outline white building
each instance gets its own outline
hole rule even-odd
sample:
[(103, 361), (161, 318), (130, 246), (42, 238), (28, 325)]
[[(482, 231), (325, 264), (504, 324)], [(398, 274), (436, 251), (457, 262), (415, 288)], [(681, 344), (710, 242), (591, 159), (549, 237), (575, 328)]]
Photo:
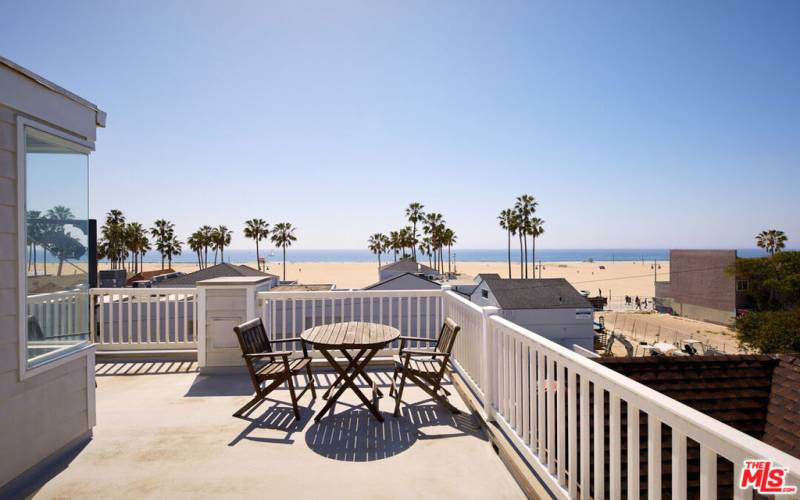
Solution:
[[(88, 203), (88, 156), (94, 149), (97, 127), (105, 127), (106, 114), (93, 104), (0, 56), (0, 266), (4, 271), (0, 286), (0, 455), (0, 497), (42, 469), (53, 458), (83, 445), (90, 439), (95, 422), (95, 348), (89, 336), (89, 281), (87, 273), (60, 273), (51, 261), (46, 269), (42, 264), (42, 248), (48, 247), (61, 254), (64, 261), (77, 260), (91, 251)], [(66, 322), (41, 305), (57, 301), (70, 307)], [(34, 244), (38, 248), (39, 260), (35, 267), (27, 265), (26, 256), (33, 255)], [(61, 218), (46, 217), (49, 210), (59, 211)]]
[(503, 279), (486, 276), (475, 288), (470, 296), (471, 301), (481, 306), (494, 306), (501, 309), (501, 316), (511, 321), (570, 349), (575, 345), (591, 350), (594, 350), (593, 309), (588, 300), (563, 278), (545, 279)]

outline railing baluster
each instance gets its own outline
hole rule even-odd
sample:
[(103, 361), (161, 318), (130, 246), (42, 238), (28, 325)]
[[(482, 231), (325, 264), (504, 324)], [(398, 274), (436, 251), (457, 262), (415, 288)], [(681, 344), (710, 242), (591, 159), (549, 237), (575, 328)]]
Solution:
[(547, 386), (546, 375), (545, 356), (543, 351), (537, 351), (537, 356), (538, 378), (537, 382), (538, 404), (537, 408), (538, 418), (538, 458), (544, 463), (546, 463), (547, 457), (546, 428), (546, 400)]
[(610, 485), (609, 498), (612, 500), (619, 500), (621, 497), (621, 443), (620, 432), (621, 408), (620, 399), (614, 392), (609, 392), (609, 455)]
[[(700, 455), (701, 460), (700, 465), (700, 496), (701, 500), (709, 500), (717, 498), (717, 454), (711, 449), (701, 444)], [(738, 478), (735, 478), (734, 481), (735, 483)]]
[(578, 477), (578, 440), (577, 417), (577, 380), (575, 371), (567, 366), (568, 379), (567, 377), (568, 404), (567, 411), (568, 425), (567, 429), (568, 449), (568, 490), (572, 498), (577, 498)]
[(588, 378), (583, 372), (580, 375), (580, 467), (581, 471), (580, 484), (581, 499), (588, 500), (590, 496), (590, 410), (590, 405), (589, 382)]
[(627, 401), (627, 473), (628, 475), (627, 492), (629, 500), (638, 500), (640, 495), (640, 438), (639, 415), (639, 409), (631, 403)]
[(605, 498), (605, 469), (604, 438), (605, 411), (604, 406), (604, 388), (596, 380), (594, 383), (594, 493), (593, 498), (597, 499), (601, 499)]
[(557, 473), (556, 466), (556, 452), (557, 448), (556, 441), (556, 422), (555, 399), (556, 382), (555, 377), (555, 360), (552, 354), (548, 354), (547, 359), (547, 384), (546, 388), (547, 404), (547, 458), (548, 470), (554, 477)]
[(673, 427), (672, 432), (672, 499), (679, 500), (685, 500), (687, 495), (686, 470), (686, 451), (687, 443), (686, 436)]
[(559, 484), (565, 485), (566, 451), (566, 418), (565, 411), (567, 402), (564, 376), (564, 368), (559, 358), (556, 364), (556, 375), (557, 379), (556, 402), (557, 420), (556, 425), (557, 447), (557, 476)]
[(648, 415), (648, 500), (661, 500), (662, 478), (662, 469), (661, 465), (662, 455), (661, 451), (662, 447), (662, 441), (661, 422), (652, 415)]

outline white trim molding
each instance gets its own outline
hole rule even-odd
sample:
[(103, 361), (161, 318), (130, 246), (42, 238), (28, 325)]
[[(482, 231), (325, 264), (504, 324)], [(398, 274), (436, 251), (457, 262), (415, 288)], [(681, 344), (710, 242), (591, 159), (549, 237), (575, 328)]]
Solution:
[(18, 319), (18, 333), (19, 347), (18, 351), (19, 367), (19, 380), (21, 381), (68, 362), (86, 355), (88, 351), (94, 352), (90, 339), (78, 343), (54, 354), (52, 358), (45, 359), (42, 363), (32, 367), (28, 366), (27, 309), (27, 302), (26, 243), (27, 239), (26, 220), (26, 127), (51, 135), (68, 142), (77, 151), (88, 155), (94, 148), (92, 143), (74, 135), (58, 130), (26, 117), (17, 116), (16, 127), (17, 140), (16, 147), (17, 173), (17, 227), (18, 299), (17, 309)]

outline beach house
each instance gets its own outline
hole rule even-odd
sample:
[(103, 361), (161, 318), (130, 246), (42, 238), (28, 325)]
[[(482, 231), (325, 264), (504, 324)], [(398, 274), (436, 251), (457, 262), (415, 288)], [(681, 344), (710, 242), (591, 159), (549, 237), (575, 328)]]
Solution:
[(394, 276), (370, 285), (364, 288), (364, 290), (432, 290), (441, 288), (441, 284), (425, 277), (420, 275), (409, 272)]
[(419, 275), (431, 280), (437, 280), (441, 278), (440, 274), (437, 270), (423, 264), (414, 261), (410, 259), (404, 259), (381, 266), (379, 270), (379, 282), (387, 280), (393, 277), (408, 273)]
[[(48, 463), (50, 458), (67, 450), (79, 448), (88, 440), (95, 425), (95, 349), (90, 337), (89, 278), (85, 268), (70, 266), (69, 272), (61, 272), (65, 261), (76, 260), (90, 252), (88, 203), (89, 155), (95, 148), (96, 128), (105, 126), (106, 116), (97, 106), (19, 65), (0, 57), (0, 270), (0, 425), (0, 485), (20, 481)], [(68, 321), (56, 321), (54, 303), (70, 305), (71, 314)], [(49, 255), (49, 265), (45, 264), (46, 251)]]
[(563, 278), (543, 279), (504, 279), (490, 275), (485, 275), (471, 293), (470, 300), (480, 306), (494, 306), (499, 308), (501, 316), (567, 348), (571, 348), (575, 345), (592, 350), (594, 345), (593, 310), (591, 303)]
[[(434, 269), (405, 262), (370, 290), (337, 290), (328, 285), (273, 287), (276, 277), (238, 266), (216, 268), (171, 286), (90, 288), (80, 257), (91, 250), (88, 220), (88, 158), (106, 115), (99, 108), (12, 62), (0, 58), (0, 302), (0, 498), (225, 497), (368, 497), (616, 499), (647, 491), (649, 498), (753, 498), (752, 489), (739, 489), (737, 481), (750, 459), (761, 459), (785, 472), (787, 486), (800, 485), (800, 462), (786, 444), (797, 438), (795, 414), (785, 410), (797, 402), (797, 362), (782, 358), (745, 360), (724, 377), (718, 365), (685, 371), (698, 389), (709, 389), (707, 372), (738, 390), (734, 402), (712, 393), (718, 414), (653, 384), (653, 366), (643, 375), (578, 355), (571, 346), (591, 347), (591, 305), (564, 280), (506, 280), (484, 274), (468, 299), (448, 286), (433, 287)], [(399, 341), (387, 340), (374, 350), (342, 348), (334, 360), (320, 346), (375, 345), (375, 334), (405, 337), (406, 370), (433, 367), (440, 376), (434, 395), (447, 398), (457, 412), (437, 402), (416, 383), (406, 386), (397, 414), (390, 409)], [(252, 398), (260, 377), (301, 365), (311, 367), (318, 392), (294, 397), (289, 377), (246, 415), (231, 414)], [(251, 353), (233, 330), (244, 322), (263, 325), (265, 351)], [(328, 333), (306, 352), (297, 337), (319, 327)], [(415, 354), (410, 350), (433, 344), (447, 332), (446, 352)], [(726, 404), (731, 416), (755, 422), (765, 414), (763, 432), (725, 419)], [(245, 371), (245, 360), (280, 356), (284, 361)], [(368, 370), (351, 371), (347, 367), (369, 362)], [(446, 362), (436, 366), (435, 356), (446, 356)]]
[(740, 311), (749, 308), (746, 296), (748, 283), (729, 272), (738, 259), (736, 250), (670, 250), (669, 281), (657, 281), (655, 285), (655, 307), (658, 312), (678, 315), (697, 320), (726, 325), (732, 325)]

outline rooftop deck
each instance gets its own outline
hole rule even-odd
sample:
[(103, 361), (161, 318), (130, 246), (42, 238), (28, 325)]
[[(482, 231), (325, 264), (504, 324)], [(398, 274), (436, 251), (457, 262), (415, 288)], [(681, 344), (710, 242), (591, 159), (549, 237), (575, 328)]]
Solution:
[[(272, 497), (335, 498), (525, 498), (522, 492), (493, 449), (483, 431), (454, 390), (450, 400), (466, 413), (455, 415), (435, 404), (419, 388), (407, 386), (401, 418), (392, 418), (388, 395), (380, 404), (387, 421), (379, 424), (348, 390), (330, 415), (315, 424), (312, 418), (325, 402), (319, 398), (312, 403), (310, 393), (301, 397), (302, 420), (294, 421), (285, 388), (274, 391), (275, 399), (260, 405), (247, 420), (231, 417), (232, 413), (252, 396), (252, 386), (246, 375), (200, 375), (193, 363), (166, 363), (109, 363), (97, 365), (97, 423), (92, 441), (37, 492), (37, 498), (110, 498), (243, 497), (261, 491)], [(332, 372), (316, 371), (318, 387), (326, 388), (333, 380)], [(375, 371), (379, 384), (389, 388), (390, 372)]]

